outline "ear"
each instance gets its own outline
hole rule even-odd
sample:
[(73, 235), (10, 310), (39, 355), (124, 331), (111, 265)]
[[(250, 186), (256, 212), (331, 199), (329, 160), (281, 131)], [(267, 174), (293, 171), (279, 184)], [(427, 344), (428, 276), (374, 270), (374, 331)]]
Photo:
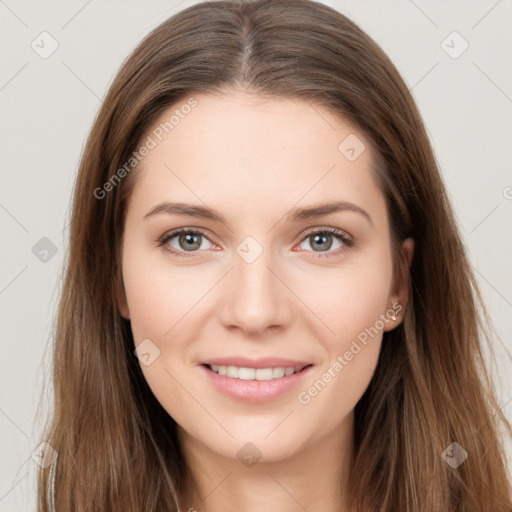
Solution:
[[(395, 328), (402, 322), (408, 299), (408, 276), (413, 257), (415, 244), (413, 238), (408, 238), (403, 241), (400, 253), (400, 261), (399, 270), (394, 277), (392, 289), (388, 302), (388, 307), (386, 315), (388, 319), (383, 331), (389, 331)], [(393, 314), (389, 317), (388, 312)]]
[(130, 316), (124, 285), (121, 280), (121, 284), (118, 286), (117, 297), (117, 302), (118, 310), (120, 314), (124, 319), (129, 320)]

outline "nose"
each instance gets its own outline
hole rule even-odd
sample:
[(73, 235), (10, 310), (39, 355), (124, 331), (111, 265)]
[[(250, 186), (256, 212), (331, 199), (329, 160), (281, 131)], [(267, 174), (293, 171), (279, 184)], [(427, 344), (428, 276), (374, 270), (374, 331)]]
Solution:
[(234, 267), (224, 281), (222, 303), (220, 314), (221, 323), (228, 329), (241, 329), (245, 334), (253, 336), (278, 327), (282, 328), (289, 324), (292, 314), (292, 299), (293, 295), (284, 283), (286, 280), (273, 259), (269, 255), (269, 251), (264, 251), (256, 260), (249, 263), (237, 254), (234, 254), (233, 261)]

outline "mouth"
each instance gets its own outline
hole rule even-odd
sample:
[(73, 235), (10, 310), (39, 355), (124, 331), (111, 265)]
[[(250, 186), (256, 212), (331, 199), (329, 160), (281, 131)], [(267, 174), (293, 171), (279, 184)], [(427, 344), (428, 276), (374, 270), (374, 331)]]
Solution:
[(203, 366), (212, 372), (228, 378), (250, 381), (267, 381), (284, 378), (301, 372), (312, 365), (310, 364), (295, 366), (285, 366), (261, 368), (230, 366), (224, 365), (204, 364)]
[(240, 401), (254, 403), (260, 403), (278, 399), (293, 399), (290, 393), (298, 387), (314, 370), (314, 364), (302, 363), (297, 363), (293, 366), (287, 366), (293, 362), (288, 361), (286, 366), (274, 366), (275, 362), (258, 363), (257, 368), (253, 366), (241, 366), (206, 363), (199, 364), (197, 367), (205, 377), (205, 381), (208, 386), (225, 396)]

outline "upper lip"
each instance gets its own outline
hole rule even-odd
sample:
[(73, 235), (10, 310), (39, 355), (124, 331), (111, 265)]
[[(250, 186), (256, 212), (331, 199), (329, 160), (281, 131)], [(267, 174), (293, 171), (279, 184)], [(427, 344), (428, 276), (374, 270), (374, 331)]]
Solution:
[(232, 357), (213, 358), (200, 361), (200, 364), (206, 365), (231, 366), (260, 369), (263, 368), (291, 367), (295, 368), (299, 367), (303, 368), (313, 363), (292, 359), (288, 359), (272, 357), (268, 357), (255, 359), (251, 359), (244, 357), (238, 357), (234, 356)]

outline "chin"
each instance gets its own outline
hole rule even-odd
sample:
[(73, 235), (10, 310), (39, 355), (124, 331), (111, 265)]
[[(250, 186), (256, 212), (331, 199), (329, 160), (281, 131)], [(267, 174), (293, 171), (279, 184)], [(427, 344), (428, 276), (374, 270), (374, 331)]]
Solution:
[(262, 463), (280, 462), (287, 459), (297, 454), (306, 442), (306, 438), (298, 435), (290, 434), (289, 430), (284, 430), (280, 433), (274, 432), (268, 435), (271, 429), (264, 433), (256, 429), (247, 428), (239, 431), (229, 430), (234, 437), (233, 439), (226, 436), (214, 440), (210, 437), (207, 439), (198, 438), (197, 440), (208, 447), (212, 451), (223, 457), (235, 459), (251, 467), (251, 461)]

